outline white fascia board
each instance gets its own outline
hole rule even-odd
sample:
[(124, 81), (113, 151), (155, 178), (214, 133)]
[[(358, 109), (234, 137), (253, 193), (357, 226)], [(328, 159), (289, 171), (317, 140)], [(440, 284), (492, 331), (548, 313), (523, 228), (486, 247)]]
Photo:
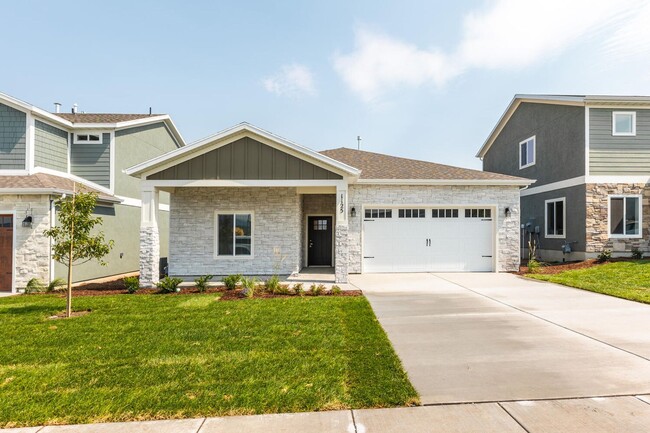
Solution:
[(538, 103), (545, 104), (562, 105), (585, 106), (585, 96), (544, 95), (516, 94), (513, 98), (484, 143), (475, 156), (482, 159), (501, 132), (515, 111), (522, 102)]
[(142, 189), (150, 188), (191, 187), (297, 187), (335, 187), (345, 182), (345, 180), (334, 180), (330, 179), (324, 180), (232, 180), (207, 179), (203, 180), (142, 180), (140, 183)]
[(275, 143), (304, 159), (305, 156), (317, 165), (330, 170), (333, 168), (348, 175), (359, 176), (360, 170), (285, 139), (268, 132), (262, 129), (246, 123), (242, 123), (205, 138), (189, 144), (188, 145), (129, 168), (124, 171), (127, 175), (137, 176), (147, 172), (153, 172), (153, 168), (160, 171), (166, 162), (173, 161), (173, 165), (177, 164), (206, 152), (230, 143), (227, 138), (236, 137), (239, 133), (243, 137), (247, 132), (256, 135), (270, 142)]
[(535, 182), (535, 180), (527, 179), (501, 179), (478, 179), (474, 180), (462, 179), (359, 179), (355, 184), (384, 185), (451, 185), (471, 185), (486, 186), (490, 185), (497, 186), (527, 186)]

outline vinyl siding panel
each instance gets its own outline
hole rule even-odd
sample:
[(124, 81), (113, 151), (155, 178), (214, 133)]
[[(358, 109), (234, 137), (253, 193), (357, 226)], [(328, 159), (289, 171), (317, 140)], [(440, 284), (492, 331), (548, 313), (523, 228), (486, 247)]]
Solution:
[(341, 176), (248, 137), (246, 137), (149, 176), (148, 179), (164, 180), (205, 179), (251, 180), (306, 180), (341, 179)]
[(67, 173), (68, 169), (68, 135), (67, 131), (62, 130), (37, 120), (35, 122), (35, 166), (47, 168)]
[(102, 133), (102, 143), (92, 144), (77, 144), (73, 143), (71, 146), (71, 173), (78, 176), (108, 188), (110, 187), (110, 133)]
[[(589, 130), (590, 138), (589, 167), (591, 175), (647, 175), (650, 171), (650, 110), (600, 109), (590, 109), (590, 126)], [(612, 115), (612, 111), (636, 111), (636, 136), (612, 136)]]
[(7, 169), (22, 170), (26, 169), (26, 114), (20, 111), (0, 103), (0, 170)]

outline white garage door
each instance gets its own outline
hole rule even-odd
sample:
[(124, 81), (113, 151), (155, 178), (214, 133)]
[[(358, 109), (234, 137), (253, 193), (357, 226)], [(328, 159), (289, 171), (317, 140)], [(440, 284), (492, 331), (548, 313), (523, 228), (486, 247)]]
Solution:
[(364, 209), (363, 230), (363, 272), (440, 272), (493, 271), (493, 247), (494, 237), (492, 216), (494, 212), (491, 208), (468, 207), (450, 208), (434, 207), (420, 208), (368, 208)]

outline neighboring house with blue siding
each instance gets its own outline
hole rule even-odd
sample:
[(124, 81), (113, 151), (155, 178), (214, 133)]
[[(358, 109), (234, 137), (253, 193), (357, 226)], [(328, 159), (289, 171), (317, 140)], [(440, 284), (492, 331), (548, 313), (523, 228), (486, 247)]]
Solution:
[[(46, 282), (58, 277), (66, 277), (66, 268), (52, 260), (50, 240), (42, 235), (43, 231), (56, 224), (56, 210), (52, 202), (60, 196), (72, 192), (74, 182), (100, 194), (96, 214), (103, 217), (103, 228), (107, 239), (115, 240), (115, 246), (107, 258), (107, 267), (101, 267), (91, 262), (74, 268), (75, 282), (138, 271), (138, 261), (141, 194), (138, 180), (124, 174), (124, 169), (185, 145), (183, 139), (168, 115), (140, 114), (51, 113), (0, 92), (0, 291), (15, 291), (25, 286), (29, 279), (36, 277)], [(166, 193), (160, 196), (161, 248), (165, 257), (167, 252), (168, 197)]]
[[(633, 248), (649, 252), (650, 220), (650, 101), (649, 96), (535, 95), (516, 95), (477, 154), (483, 160), (483, 170), (535, 179), (536, 183), (521, 192), (521, 217), (522, 233), (531, 232), (538, 241), (538, 251), (541, 259), (550, 261), (592, 258), (607, 248), (618, 256), (629, 256)], [(570, 244), (571, 253), (562, 252)]]

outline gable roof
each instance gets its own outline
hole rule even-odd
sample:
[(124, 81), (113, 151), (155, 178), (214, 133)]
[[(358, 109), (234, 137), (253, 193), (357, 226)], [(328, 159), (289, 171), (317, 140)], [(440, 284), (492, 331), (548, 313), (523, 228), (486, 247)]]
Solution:
[[(75, 181), (71, 179), (46, 173), (36, 173), (31, 175), (5, 176), (0, 176), (0, 194), (4, 193), (21, 194), (73, 194)], [(85, 191), (98, 193), (98, 201), (117, 203), (122, 202), (115, 197), (77, 182), (76, 183), (81, 185)]]
[(528, 185), (533, 182), (527, 179), (495, 173), (457, 167), (424, 161), (398, 157), (377, 153), (346, 148), (338, 148), (319, 152), (325, 155), (360, 169), (361, 173), (359, 183), (366, 181), (374, 183), (412, 183), (482, 183)]
[(288, 140), (248, 123), (244, 122), (178, 149), (172, 151), (126, 169), (125, 173), (132, 176), (139, 176), (143, 174), (151, 174), (182, 163), (197, 156), (229, 143), (240, 137), (247, 136), (262, 140), (267, 144), (271, 144), (285, 151), (336, 173), (347, 176), (358, 177), (360, 173), (356, 168)]
[(51, 113), (73, 123), (117, 123), (142, 119), (160, 116), (164, 116), (164, 114), (132, 114), (110, 113)]
[(542, 104), (563, 105), (586, 106), (612, 105), (624, 107), (639, 106), (650, 106), (650, 96), (632, 95), (562, 95), (540, 94), (516, 94), (483, 144), (475, 156), (482, 159), (521, 103), (525, 102)]

